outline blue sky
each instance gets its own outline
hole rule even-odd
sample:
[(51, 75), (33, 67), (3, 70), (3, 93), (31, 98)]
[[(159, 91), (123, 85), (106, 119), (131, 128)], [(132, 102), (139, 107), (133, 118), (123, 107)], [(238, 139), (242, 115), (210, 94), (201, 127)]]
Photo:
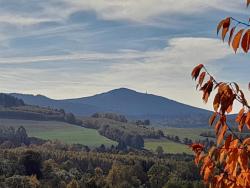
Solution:
[(190, 72), (194, 66), (201, 63), (205, 64), (213, 75), (219, 80), (236, 81), (246, 90), (248, 84), (250, 67), (248, 55), (241, 53), (234, 55), (232, 50), (227, 45), (222, 43), (216, 35), (216, 26), (219, 21), (229, 15), (242, 19), (248, 18), (249, 12), (245, 7), (244, 0), (237, 2), (233, 0), (136, 0), (48, 0), (44, 1), (36, 0), (0, 0), (0, 83), (2, 92), (13, 92), (37, 94), (41, 94), (57, 99), (87, 96), (117, 88), (126, 87), (142, 92), (146, 92), (156, 94), (196, 106), (210, 108), (210, 106), (205, 106), (200, 99), (201, 94), (195, 91), (195, 84), (190, 77)]

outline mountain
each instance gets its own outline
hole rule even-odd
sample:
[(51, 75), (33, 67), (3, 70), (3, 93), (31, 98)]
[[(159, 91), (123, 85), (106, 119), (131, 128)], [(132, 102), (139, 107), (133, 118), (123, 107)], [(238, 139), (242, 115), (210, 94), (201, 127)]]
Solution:
[(86, 104), (77, 103), (73, 103), (67, 100), (57, 100), (51, 99), (47, 97), (42, 95), (38, 95), (24, 94), (12, 93), (11, 95), (23, 100), (26, 104), (33, 105), (37, 105), (43, 107), (49, 107), (59, 109), (63, 109), (68, 112), (71, 112), (77, 115), (89, 115), (95, 112), (101, 111), (98, 108), (98, 107)]
[(87, 116), (91, 115), (96, 112), (110, 112), (117, 113), (125, 115), (130, 118), (134, 119), (138, 119), (138, 118), (154, 120), (159, 122), (163, 122), (166, 124), (177, 121), (183, 122), (184, 120), (190, 124), (194, 122), (199, 120), (204, 117), (207, 118), (212, 113), (206, 110), (194, 107), (177, 102), (163, 97), (150, 94), (141, 93), (125, 88), (120, 88), (104, 93), (98, 94), (93, 96), (73, 99), (57, 100), (51, 99), (47, 97), (40, 95), (29, 95), (13, 93), (11, 95), (21, 99), (27, 104), (43, 106), (44, 107), (50, 106), (50, 107), (59, 109), (61, 108), (76, 115), (83, 116)]

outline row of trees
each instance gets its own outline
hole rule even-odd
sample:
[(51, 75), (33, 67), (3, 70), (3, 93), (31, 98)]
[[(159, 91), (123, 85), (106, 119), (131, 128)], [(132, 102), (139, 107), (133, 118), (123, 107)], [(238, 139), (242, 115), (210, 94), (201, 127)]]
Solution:
[(108, 125), (104, 125), (99, 129), (99, 133), (104, 136), (110, 139), (117, 141), (119, 144), (120, 149), (126, 149), (127, 146), (133, 147), (139, 149), (144, 147), (144, 140), (142, 136), (136, 133), (131, 133), (125, 132), (119, 129), (114, 128)]

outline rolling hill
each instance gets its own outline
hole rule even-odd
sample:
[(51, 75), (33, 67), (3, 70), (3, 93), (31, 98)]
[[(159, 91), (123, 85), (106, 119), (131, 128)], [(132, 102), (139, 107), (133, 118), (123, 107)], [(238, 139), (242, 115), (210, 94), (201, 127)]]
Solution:
[(67, 113), (62, 109), (59, 110), (55, 108), (47, 107), (43, 107), (36, 105), (31, 105), (26, 103), (21, 99), (8, 94), (0, 93), (0, 118), (13, 119), (28, 120), (49, 121), (49, 120), (53, 121), (57, 121), (66, 122), (78, 125), (82, 125), (82, 121), (78, 119), (71, 113)]
[(91, 115), (96, 112), (110, 112), (122, 114), (126, 116), (131, 119), (149, 119), (167, 126), (204, 126), (205, 119), (207, 120), (211, 112), (206, 110), (194, 107), (177, 102), (163, 97), (150, 94), (141, 93), (125, 88), (120, 88), (104, 93), (98, 94), (93, 96), (73, 99), (57, 100), (51, 99), (47, 97), (40, 95), (30, 95), (13, 93), (11, 95), (21, 99), (27, 104), (33, 105), (37, 105), (45, 107), (49, 106), (52, 108), (63, 109), (68, 112), (71, 112), (79, 116), (87, 116)]

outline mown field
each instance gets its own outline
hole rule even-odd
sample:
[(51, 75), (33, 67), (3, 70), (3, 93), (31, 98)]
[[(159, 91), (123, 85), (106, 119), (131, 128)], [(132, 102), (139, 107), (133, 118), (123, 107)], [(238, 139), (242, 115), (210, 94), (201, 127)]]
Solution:
[(89, 146), (90, 147), (101, 146), (99, 145), (103, 144), (107, 146), (113, 145), (111, 144), (116, 145), (116, 142), (115, 142), (100, 135), (99, 134), (96, 130), (80, 127), (66, 123), (62, 122), (48, 121), (39, 121), (23, 120), (1, 119), (0, 120), (0, 126), (11, 126), (15, 128), (21, 126), (25, 127), (26, 130), (29, 136), (37, 137), (39, 138), (53, 140), (59, 140), (63, 142), (71, 144), (74, 143), (78, 143)]
[(163, 147), (164, 153), (172, 153), (170, 154), (182, 153), (184, 152), (188, 154), (193, 154), (193, 153), (187, 145), (182, 144), (178, 143), (168, 140), (145, 140), (145, 149), (151, 150), (151, 151), (155, 152), (156, 148), (159, 146)]

